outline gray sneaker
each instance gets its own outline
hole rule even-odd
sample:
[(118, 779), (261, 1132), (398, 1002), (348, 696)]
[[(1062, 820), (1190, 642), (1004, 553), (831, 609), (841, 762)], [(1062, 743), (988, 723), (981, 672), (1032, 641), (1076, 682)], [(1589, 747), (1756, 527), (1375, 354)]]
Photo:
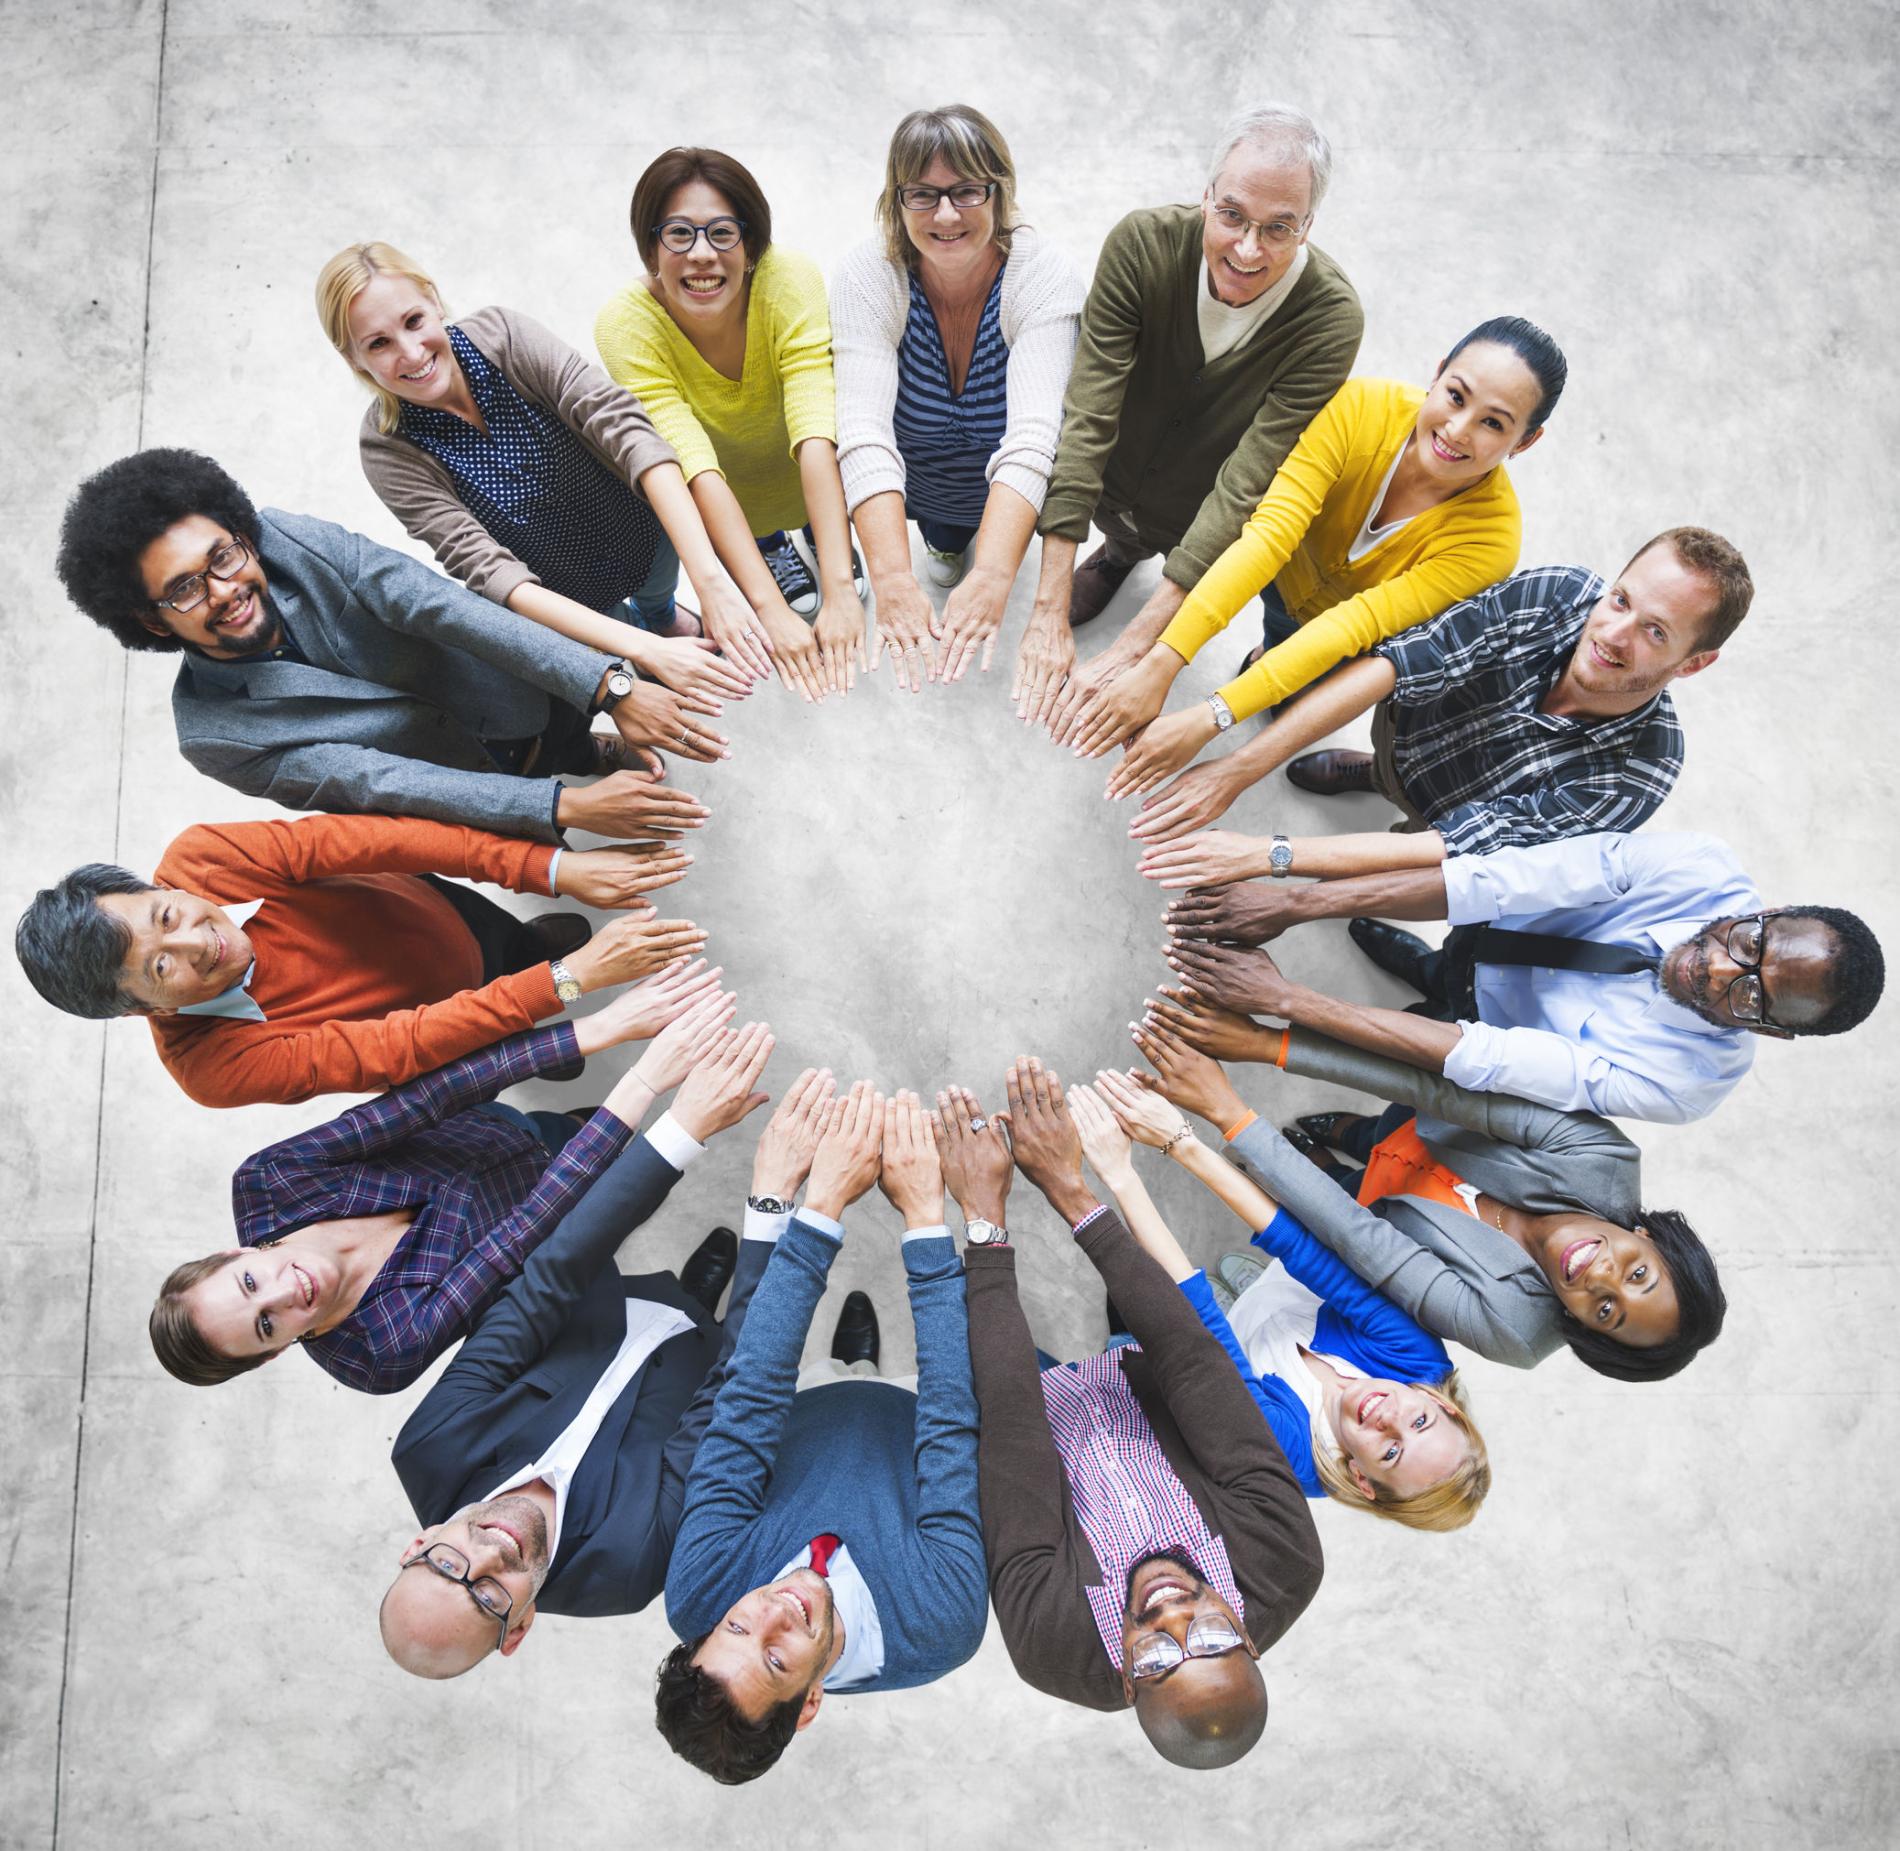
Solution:
[(968, 563), (968, 551), (946, 552), (925, 546), (925, 573), (931, 583), (942, 588), (953, 588), (964, 576)]
[(1235, 1252), (1223, 1256), (1217, 1267), (1218, 1275), (1236, 1297), (1242, 1294), (1267, 1271), (1267, 1265), (1253, 1252)]

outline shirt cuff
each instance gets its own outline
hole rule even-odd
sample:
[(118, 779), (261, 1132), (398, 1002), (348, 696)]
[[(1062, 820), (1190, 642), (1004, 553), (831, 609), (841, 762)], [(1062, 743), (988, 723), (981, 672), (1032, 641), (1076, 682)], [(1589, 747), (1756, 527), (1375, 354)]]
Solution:
[(1110, 1212), (1106, 1204), (1097, 1204), (1094, 1208), (1072, 1227), (1072, 1235), (1078, 1237), (1096, 1220)]
[(550, 896), (558, 896), (559, 891), (556, 882), (556, 873), (562, 856), (566, 851), (563, 846), (556, 846), (553, 851), (547, 871), (548, 892)]
[(797, 1211), (799, 1218), (817, 1231), (840, 1243), (843, 1239), (844, 1231), (841, 1221), (805, 1207)]
[(684, 1172), (706, 1147), (685, 1130), (669, 1111), (644, 1133), (649, 1145), (677, 1171)]
[(947, 1224), (940, 1223), (906, 1230), (902, 1238), (902, 1244), (907, 1244), (912, 1241), (940, 1237), (947, 1237), (949, 1232)]
[(1466, 855), (1449, 858), (1441, 867), (1447, 902), (1446, 920), (1451, 925), (1490, 923), (1500, 916), (1494, 897), (1487, 891), (1483, 880), (1485, 855)]
[(748, 1204), (744, 1212), (742, 1238), (775, 1244), (790, 1223), (790, 1214), (768, 1214), (753, 1208)]

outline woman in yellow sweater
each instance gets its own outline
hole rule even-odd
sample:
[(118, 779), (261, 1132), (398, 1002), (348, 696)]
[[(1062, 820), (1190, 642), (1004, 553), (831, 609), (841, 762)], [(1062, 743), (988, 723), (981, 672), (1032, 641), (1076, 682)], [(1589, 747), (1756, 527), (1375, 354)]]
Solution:
[[(653, 160), (634, 186), (631, 227), (648, 275), (611, 298), (596, 319), (596, 344), (607, 373), (642, 402), (656, 429), (674, 448), (716, 552), (750, 607), (751, 621), (734, 627), (708, 611), (707, 632), (726, 654), (764, 678), (775, 663), (786, 682), (810, 701), (849, 688), (863, 662), (865, 622), (838, 467), (829, 320), (823, 275), (807, 257), (772, 245), (770, 209), (756, 180), (740, 162), (715, 150), (675, 147)], [(815, 584), (786, 532), (802, 525), (819, 561)]]
[[(1303, 434), (1243, 532), (1208, 571), (1144, 659), (1101, 692), (1075, 743), (1078, 754), (1094, 757), (1137, 734), (1107, 786), (1111, 799), (1147, 790), (1184, 765), (1229, 726), (1292, 694), (1346, 659), (1470, 596), (1516, 569), (1521, 533), (1519, 510), (1503, 461), (1535, 444), (1564, 387), (1567, 363), (1553, 340), (1533, 323), (1509, 316), (1488, 321), (1464, 337), (1440, 365), (1429, 390), (1369, 377), (1349, 379)], [(1236, 678), (1187, 710), (1157, 720), (1171, 684), (1190, 660), (1264, 587), (1267, 614), (1263, 647)]]

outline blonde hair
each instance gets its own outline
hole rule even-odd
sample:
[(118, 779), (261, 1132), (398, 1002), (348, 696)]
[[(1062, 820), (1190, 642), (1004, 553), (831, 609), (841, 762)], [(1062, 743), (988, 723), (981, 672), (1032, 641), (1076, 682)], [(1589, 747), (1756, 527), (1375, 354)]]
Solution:
[(442, 312), (441, 296), (432, 277), (410, 258), (388, 243), (373, 241), (350, 245), (333, 256), (320, 270), (315, 287), (315, 306), (326, 337), (377, 399), (378, 426), (385, 434), (396, 430), (402, 403), (377, 382), (355, 361), (349, 319), (350, 308), (366, 286), (378, 275), (405, 276), (427, 292)]
[(1006, 142), (992, 121), (968, 105), (954, 104), (907, 114), (894, 132), (888, 151), (884, 188), (876, 205), (889, 261), (899, 268), (916, 268), (919, 253), (907, 235), (905, 213), (898, 196), (900, 188), (916, 184), (935, 159), (941, 157), (962, 180), (996, 183), (994, 243), (1006, 258), (1017, 223), (1015, 216), (1016, 173)]
[(1326, 1493), (1345, 1505), (1418, 1530), (1445, 1532), (1460, 1529), (1472, 1521), (1491, 1487), (1491, 1472), (1486, 1445), (1467, 1409), (1465, 1392), (1455, 1371), (1435, 1385), (1417, 1384), (1442, 1404), (1464, 1430), (1469, 1444), (1465, 1458), (1447, 1478), (1407, 1498), (1368, 1497), (1339, 1455), (1321, 1438), (1314, 1448), (1315, 1470)]

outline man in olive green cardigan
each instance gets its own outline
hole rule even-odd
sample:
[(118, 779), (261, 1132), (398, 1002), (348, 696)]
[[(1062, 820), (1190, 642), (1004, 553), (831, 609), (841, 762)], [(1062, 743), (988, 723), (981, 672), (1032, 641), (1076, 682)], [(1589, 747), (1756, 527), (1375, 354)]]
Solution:
[[(1348, 377), (1364, 326), (1358, 298), (1339, 266), (1306, 240), (1331, 173), (1331, 148), (1309, 118), (1280, 105), (1244, 110), (1224, 129), (1200, 204), (1137, 210), (1117, 224), (1104, 244), (1085, 306), (1055, 464), (1040, 519), (1042, 562), (1035, 604), (1020, 648), (1012, 691), (1020, 715), (1070, 740), (1093, 694), (1143, 656), (1205, 571), (1236, 538), (1304, 429)], [(1072, 630), (1099, 615), (1134, 566), (1158, 551), (1166, 556), (1161, 583), (1114, 644), (1084, 665), (1076, 665)], [(1075, 556), (1093, 520), (1106, 542), (1077, 566)]]

